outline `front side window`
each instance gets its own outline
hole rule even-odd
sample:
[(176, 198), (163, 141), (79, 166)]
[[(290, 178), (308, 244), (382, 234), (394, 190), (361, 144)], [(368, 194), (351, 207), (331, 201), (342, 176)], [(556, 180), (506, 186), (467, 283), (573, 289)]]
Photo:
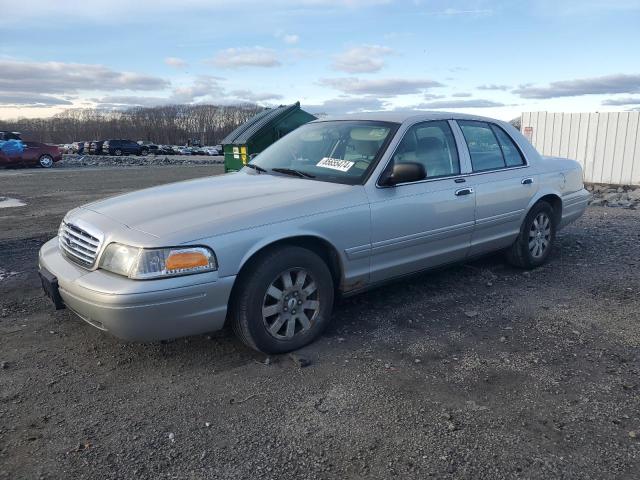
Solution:
[(412, 126), (406, 133), (392, 157), (391, 166), (398, 163), (419, 163), (424, 166), (427, 179), (460, 174), (460, 167), (457, 149), (453, 134), (447, 121), (431, 121)]
[(306, 124), (288, 134), (260, 153), (250, 164), (270, 172), (292, 174), (323, 181), (350, 184), (362, 183), (381, 155), (388, 141), (397, 129), (398, 124), (386, 122), (370, 121), (327, 121)]

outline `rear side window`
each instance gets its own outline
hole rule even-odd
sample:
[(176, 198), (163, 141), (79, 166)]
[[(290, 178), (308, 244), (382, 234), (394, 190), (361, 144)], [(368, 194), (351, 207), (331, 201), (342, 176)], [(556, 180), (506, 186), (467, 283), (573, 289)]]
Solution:
[(421, 163), (424, 167), (428, 178), (442, 177), (459, 174), (460, 170), (458, 154), (454, 137), (450, 127), (447, 121), (431, 121), (412, 126), (407, 132), (398, 147), (392, 159), (392, 163)]
[(492, 128), (497, 138), (504, 156), (506, 164), (508, 167), (524, 165), (524, 160), (519, 150), (516, 146), (511, 138), (499, 127), (495, 125), (491, 125)]
[(496, 137), (488, 123), (475, 121), (458, 121), (466, 141), (470, 153), (473, 169), (476, 172), (504, 168), (506, 165), (500, 146)]

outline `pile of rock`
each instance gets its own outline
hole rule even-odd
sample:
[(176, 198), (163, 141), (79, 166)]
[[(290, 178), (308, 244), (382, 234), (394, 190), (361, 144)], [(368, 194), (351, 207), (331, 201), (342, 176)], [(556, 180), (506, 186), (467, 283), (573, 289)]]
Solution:
[(594, 206), (605, 206), (634, 209), (640, 208), (640, 186), (617, 186), (597, 184), (593, 184), (585, 186), (593, 195), (592, 200), (590, 204)]
[(104, 156), (67, 154), (69, 155), (64, 155), (62, 160), (54, 165), (56, 168), (65, 167), (115, 167), (138, 166), (179, 165), (205, 165), (220, 164), (224, 163), (224, 157), (220, 156), (156, 156), (152, 155), (144, 156)]

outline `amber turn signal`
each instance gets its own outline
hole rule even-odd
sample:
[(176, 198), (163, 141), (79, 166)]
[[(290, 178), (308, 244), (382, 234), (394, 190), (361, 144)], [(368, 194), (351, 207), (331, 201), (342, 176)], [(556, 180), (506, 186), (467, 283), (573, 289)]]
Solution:
[(166, 261), (166, 269), (171, 271), (176, 270), (188, 269), (200, 267), (207, 267), (209, 264), (209, 260), (202, 252), (175, 252), (170, 254)]

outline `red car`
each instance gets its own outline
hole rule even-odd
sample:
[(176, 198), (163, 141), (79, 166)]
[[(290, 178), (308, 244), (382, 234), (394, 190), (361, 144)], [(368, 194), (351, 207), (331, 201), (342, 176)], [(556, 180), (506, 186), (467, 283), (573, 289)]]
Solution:
[[(44, 168), (51, 168), (54, 163), (62, 159), (62, 154), (58, 146), (31, 141), (22, 141), (24, 148), (21, 153), (8, 152), (0, 149), (0, 166), (33, 166), (38, 165)], [(20, 135), (16, 132), (6, 132), (0, 131), (0, 141), (20, 140)]]

